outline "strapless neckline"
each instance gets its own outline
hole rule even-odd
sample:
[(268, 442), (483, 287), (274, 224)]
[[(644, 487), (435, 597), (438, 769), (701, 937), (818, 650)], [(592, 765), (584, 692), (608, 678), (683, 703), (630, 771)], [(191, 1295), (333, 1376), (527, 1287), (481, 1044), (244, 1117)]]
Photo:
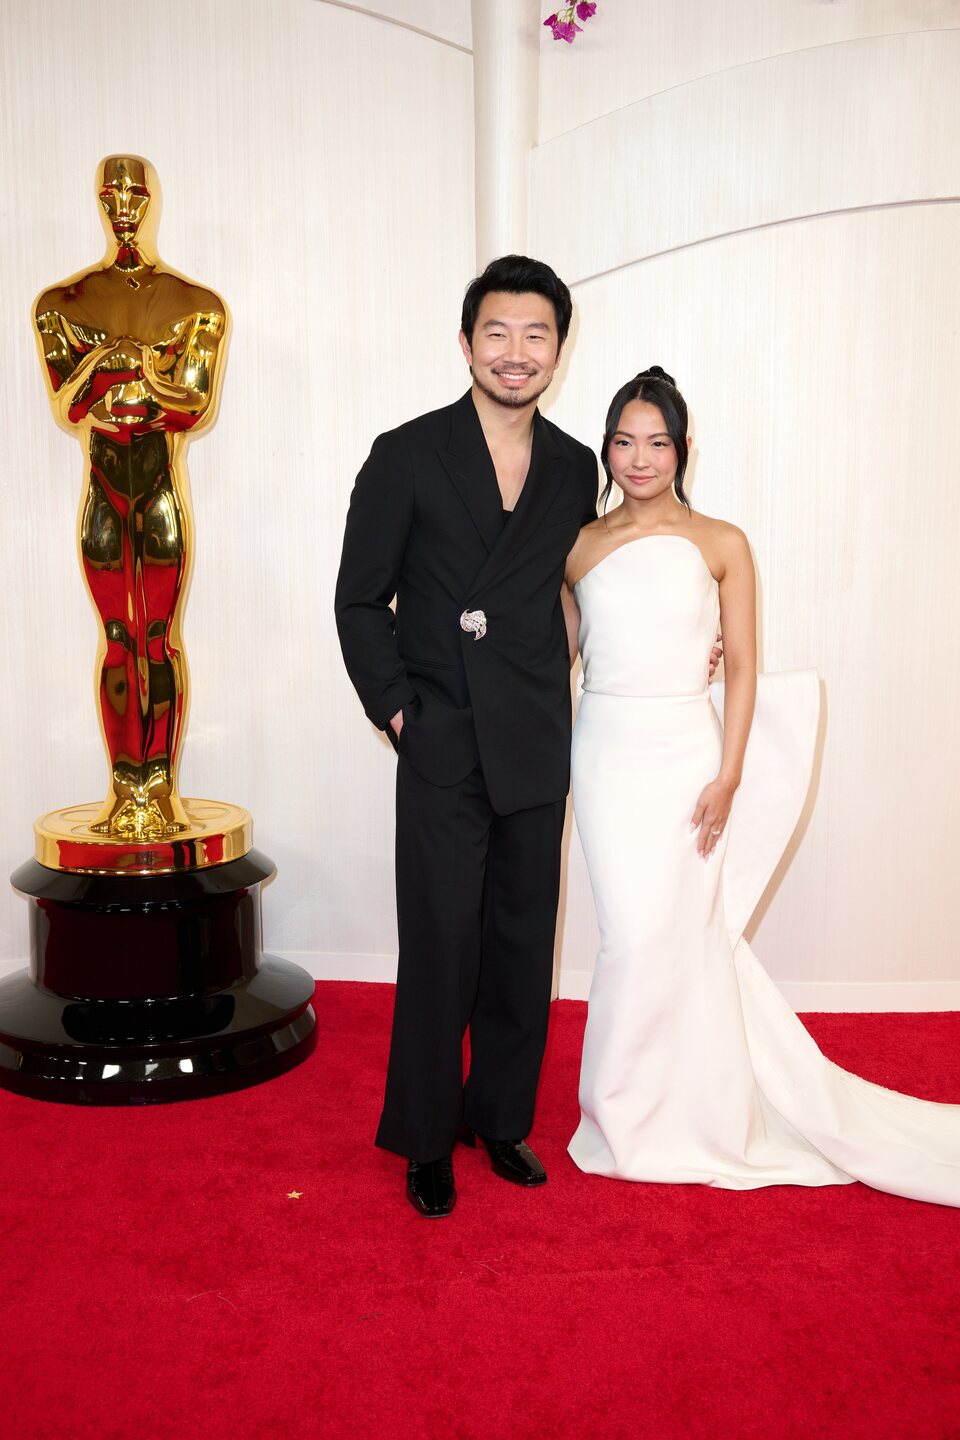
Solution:
[[(716, 639), (720, 616), (719, 588), (697, 544), (680, 534), (639, 535), (616, 546), (583, 576), (574, 594), (579, 610), (579, 646), (582, 660), (584, 690), (637, 697), (705, 696), (711, 649)], [(629, 551), (629, 558), (614, 560), (620, 551)]]
[(657, 540), (679, 542), (690, 547), (695, 550), (705, 570), (714, 584), (718, 583), (710, 570), (699, 546), (693, 541), (684, 536), (664, 534), (653, 534), (635, 537), (622, 543), (609, 552), (573, 584), (574, 591), (617, 554), (638, 544)]

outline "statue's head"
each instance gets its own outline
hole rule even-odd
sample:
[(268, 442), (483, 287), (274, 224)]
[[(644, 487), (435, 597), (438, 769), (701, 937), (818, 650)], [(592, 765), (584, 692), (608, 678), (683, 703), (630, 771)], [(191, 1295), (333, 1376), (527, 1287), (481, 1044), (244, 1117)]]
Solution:
[(156, 173), (149, 161), (137, 156), (115, 155), (102, 160), (98, 174), (98, 195), (105, 227), (110, 240), (118, 246), (143, 248), (151, 245), (156, 233), (160, 207), (159, 185)]

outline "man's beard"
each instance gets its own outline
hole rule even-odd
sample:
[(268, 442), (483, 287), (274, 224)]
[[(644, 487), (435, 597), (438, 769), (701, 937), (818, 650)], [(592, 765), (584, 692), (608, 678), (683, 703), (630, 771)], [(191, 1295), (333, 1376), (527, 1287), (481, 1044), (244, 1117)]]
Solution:
[(479, 390), (492, 401), (507, 408), (521, 408), (536, 402), (548, 387), (553, 377), (552, 372), (548, 373), (540, 387), (532, 393), (525, 391), (521, 392), (509, 390), (495, 390), (486, 385), (471, 368), (473, 380)]

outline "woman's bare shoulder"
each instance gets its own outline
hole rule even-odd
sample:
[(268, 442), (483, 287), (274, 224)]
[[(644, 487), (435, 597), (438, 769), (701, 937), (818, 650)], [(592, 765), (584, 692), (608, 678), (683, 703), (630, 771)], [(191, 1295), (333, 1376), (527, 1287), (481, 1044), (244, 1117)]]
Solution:
[(743, 530), (730, 522), (697, 512), (691, 516), (691, 529), (700, 544), (718, 555), (728, 558), (750, 552), (749, 542)]

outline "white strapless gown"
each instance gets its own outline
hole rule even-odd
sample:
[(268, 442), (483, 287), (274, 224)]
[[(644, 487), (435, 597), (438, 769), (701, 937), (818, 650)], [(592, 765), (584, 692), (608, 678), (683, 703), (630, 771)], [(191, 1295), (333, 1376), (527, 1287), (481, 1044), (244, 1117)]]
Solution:
[(741, 936), (799, 818), (810, 780), (819, 707), (816, 672), (763, 676), (742, 779), (727, 832), (709, 861), (699, 857), (690, 821), (699, 792), (720, 768), (722, 695), (704, 687), (719, 617), (718, 588), (697, 546), (681, 536), (651, 536), (620, 546), (577, 583), (584, 689), (573, 741), (573, 804), (598, 910), (601, 944), (590, 994), (580, 1082), (581, 1122), (568, 1147), (575, 1163), (586, 1172), (638, 1181), (696, 1182), (740, 1190), (774, 1184), (825, 1185), (860, 1181), (895, 1194), (960, 1206), (960, 1106), (925, 1102), (883, 1089), (844, 1071), (824, 1057)]

